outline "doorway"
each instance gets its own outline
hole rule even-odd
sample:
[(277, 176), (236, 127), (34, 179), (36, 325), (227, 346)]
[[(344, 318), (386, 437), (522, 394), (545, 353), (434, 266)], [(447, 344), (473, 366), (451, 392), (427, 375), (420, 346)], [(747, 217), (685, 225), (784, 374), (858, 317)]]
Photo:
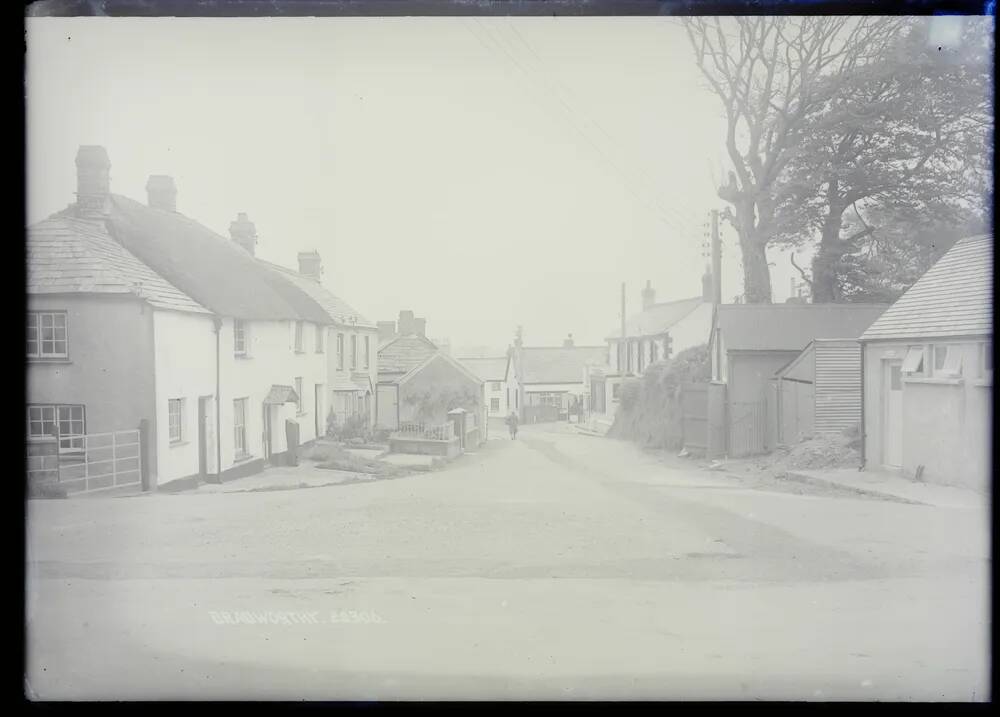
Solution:
[(898, 360), (883, 361), (883, 372), (882, 381), (883, 393), (883, 464), (892, 468), (902, 468), (902, 429), (903, 409), (901, 371), (902, 362)]

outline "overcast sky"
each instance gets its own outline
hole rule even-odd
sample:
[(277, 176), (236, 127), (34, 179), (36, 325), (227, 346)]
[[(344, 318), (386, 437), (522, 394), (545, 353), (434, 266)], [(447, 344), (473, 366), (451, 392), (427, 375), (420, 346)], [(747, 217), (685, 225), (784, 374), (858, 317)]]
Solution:
[[(620, 283), (627, 282), (627, 314), (634, 311), (647, 278), (662, 301), (698, 295), (705, 262), (701, 255), (708, 210), (721, 207), (712, 181), (722, 173), (724, 128), (719, 101), (703, 86), (682, 28), (670, 18), (489, 18), (185, 19), (33, 18), (28, 20), (28, 220), (35, 222), (75, 201), (75, 153), (80, 144), (103, 144), (110, 154), (112, 191), (144, 201), (148, 174), (172, 174), (178, 185), (178, 210), (224, 235), (238, 211), (248, 212), (259, 232), (258, 256), (294, 267), (298, 250), (317, 249), (324, 259), (324, 283), (372, 320), (393, 318), (403, 308), (427, 318), (429, 336), (450, 338), (454, 346), (506, 346), (520, 323), (528, 345), (554, 345), (571, 332), (578, 343), (599, 344), (619, 321)], [(739, 258), (732, 230), (724, 232), (724, 300), (742, 292)], [(786, 258), (776, 256), (772, 274), (776, 302), (787, 298), (792, 272)]]

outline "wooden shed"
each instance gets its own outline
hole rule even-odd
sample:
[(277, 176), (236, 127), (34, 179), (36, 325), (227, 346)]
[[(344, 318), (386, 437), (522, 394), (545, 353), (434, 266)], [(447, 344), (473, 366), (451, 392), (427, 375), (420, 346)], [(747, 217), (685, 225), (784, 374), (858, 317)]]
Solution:
[(775, 433), (778, 443), (791, 444), (810, 436), (840, 432), (861, 422), (861, 349), (857, 339), (815, 339), (796, 357), (776, 373), (773, 380)]

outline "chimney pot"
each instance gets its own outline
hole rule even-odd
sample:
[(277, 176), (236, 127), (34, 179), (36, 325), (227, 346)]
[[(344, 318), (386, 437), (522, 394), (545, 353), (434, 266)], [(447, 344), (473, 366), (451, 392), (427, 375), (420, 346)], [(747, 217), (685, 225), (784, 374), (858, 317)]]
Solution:
[(651, 281), (647, 280), (646, 286), (641, 293), (643, 311), (647, 309), (655, 303), (655, 291), (651, 286)]
[(176, 212), (176, 200), (177, 190), (174, 180), (171, 176), (163, 175), (151, 175), (148, 179), (146, 186), (148, 206), (172, 212)]
[(239, 212), (236, 220), (230, 224), (230, 233), (232, 240), (238, 244), (251, 255), (255, 255), (255, 245), (257, 241), (257, 235), (255, 226), (248, 218), (247, 213)]
[(93, 145), (80, 145), (75, 160), (77, 171), (77, 211), (80, 216), (92, 218), (100, 218), (108, 215), (110, 210), (110, 179), (109, 170), (111, 165), (107, 152), (103, 146)]

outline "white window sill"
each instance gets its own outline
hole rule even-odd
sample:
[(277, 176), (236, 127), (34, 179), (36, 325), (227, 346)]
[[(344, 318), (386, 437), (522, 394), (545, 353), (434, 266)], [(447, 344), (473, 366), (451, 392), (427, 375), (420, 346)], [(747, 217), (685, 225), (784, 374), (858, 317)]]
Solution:
[(301, 417), (307, 415), (307, 412), (297, 412), (296, 415), (296, 417)]
[(972, 386), (992, 388), (992, 379), (976, 379), (969, 382)]
[(234, 356), (235, 359), (241, 359), (243, 360), (252, 358), (249, 354), (243, 353), (235, 353)]
[(180, 440), (176, 441), (171, 441), (168, 446), (171, 448), (189, 445), (191, 442), (187, 440)]
[(27, 363), (44, 364), (68, 364), (72, 361), (67, 357), (27, 357)]
[(248, 455), (239, 455), (234, 458), (234, 465), (237, 464), (245, 463), (253, 459), (252, 455), (246, 454)]
[(928, 377), (909, 377), (903, 376), (903, 383), (922, 384), (947, 385), (960, 385), (964, 382), (962, 378)]

